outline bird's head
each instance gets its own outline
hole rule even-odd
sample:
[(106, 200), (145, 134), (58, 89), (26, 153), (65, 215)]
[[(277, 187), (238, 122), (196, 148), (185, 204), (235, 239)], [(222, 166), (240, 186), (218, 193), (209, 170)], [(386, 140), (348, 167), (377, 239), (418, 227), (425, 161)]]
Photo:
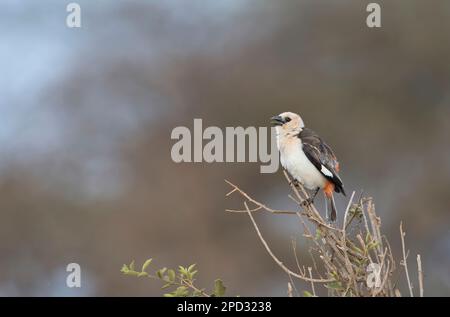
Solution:
[(276, 127), (277, 131), (285, 134), (291, 134), (293, 133), (297, 134), (301, 132), (304, 127), (304, 123), (301, 117), (297, 114), (290, 112), (285, 112), (271, 118), (272, 125)]

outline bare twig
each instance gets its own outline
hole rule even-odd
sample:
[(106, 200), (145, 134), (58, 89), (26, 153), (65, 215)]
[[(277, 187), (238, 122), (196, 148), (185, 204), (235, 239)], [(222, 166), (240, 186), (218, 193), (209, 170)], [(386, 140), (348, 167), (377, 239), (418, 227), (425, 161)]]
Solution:
[(351, 196), (347, 205), (347, 207), (344, 214), (343, 229), (342, 229), (344, 237), (345, 237), (345, 231), (347, 227), (347, 216), (351, 206), (355, 193), (355, 191), (353, 191)]
[[(311, 281), (311, 286), (314, 297), (316, 297), (315, 286), (314, 287), (314, 282)], [(310, 267), (308, 267), (308, 270), (310, 278), (312, 278), (312, 268)]]
[(288, 282), (287, 287), (287, 291), (288, 297), (293, 297), (293, 289), (291, 283), (292, 282)]
[(414, 296), (413, 291), (413, 287), (410, 280), (407, 263), (407, 255), (406, 253), (404, 240), (405, 234), (402, 227), (402, 222), (400, 222), (400, 226), (401, 242), (402, 246), (403, 260), (402, 264), (404, 267), (406, 275), (410, 296), (412, 297)]
[[(288, 274), (308, 282), (325, 283), (327, 283), (333, 281), (333, 279), (320, 279), (310, 278), (300, 274), (298, 274), (294, 272), (288, 268), (274, 255), (261, 233), (258, 226), (255, 221), (250, 210), (248, 210), (248, 214), (253, 224), (258, 236), (266, 249), (266, 250), (276, 263), (279, 266)], [(246, 209), (248, 209), (248, 205), (244, 202)]]
[(424, 296), (423, 279), (423, 272), (422, 268), (421, 257), (419, 253), (417, 256), (418, 274), (420, 297), (422, 297)]
[[(237, 191), (238, 192), (249, 201), (259, 207), (257, 207), (253, 209), (248, 210), (252, 212), (263, 210), (267, 211), (274, 214), (297, 214), (297, 212), (291, 211), (281, 210), (277, 210), (270, 208), (267, 206), (255, 200), (249, 196), (243, 191), (235, 185), (227, 180), (225, 180), (226, 183), (230, 185), (233, 189), (228, 193), (225, 195), (228, 196)], [(240, 210), (226, 209), (226, 211), (230, 212), (241, 213), (245, 213), (249, 211), (245, 210)]]

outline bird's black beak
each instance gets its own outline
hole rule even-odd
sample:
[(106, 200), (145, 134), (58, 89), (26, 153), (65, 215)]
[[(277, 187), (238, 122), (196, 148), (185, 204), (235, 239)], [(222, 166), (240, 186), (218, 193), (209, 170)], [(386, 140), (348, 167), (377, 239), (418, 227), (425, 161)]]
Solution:
[(284, 119), (280, 116), (273, 116), (275, 117), (271, 117), (270, 121), (273, 126), (280, 126), (284, 124), (285, 123)]

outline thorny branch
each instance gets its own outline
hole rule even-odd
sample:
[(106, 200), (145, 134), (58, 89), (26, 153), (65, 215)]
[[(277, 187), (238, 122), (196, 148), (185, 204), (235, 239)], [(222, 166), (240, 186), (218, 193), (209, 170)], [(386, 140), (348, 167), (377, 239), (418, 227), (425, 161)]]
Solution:
[[(315, 297), (318, 291), (315, 284), (318, 284), (332, 296), (398, 296), (401, 292), (396, 288), (397, 282), (393, 280), (393, 273), (396, 268), (395, 261), (388, 240), (381, 233), (381, 220), (376, 214), (372, 198), (362, 198), (362, 192), (357, 202), (353, 191), (344, 213), (342, 227), (327, 222), (321, 215), (314, 204), (307, 204), (309, 196), (306, 190), (301, 185), (293, 183), (286, 171), (283, 171), (294, 195), (288, 195), (297, 205), (298, 210), (281, 210), (273, 209), (253, 198), (236, 185), (225, 179), (231, 190), (226, 196), (237, 194), (244, 199), (244, 209), (226, 209), (230, 213), (246, 213), (249, 217), (261, 242), (272, 259), (289, 276), (288, 295), (293, 297), (293, 289), (296, 289), (293, 278), (310, 283), (312, 293), (306, 292)], [(309, 244), (309, 251), (314, 267), (307, 267), (301, 265), (296, 253), (295, 244), (293, 246), (298, 273), (291, 270), (273, 253), (262, 233), (253, 215), (258, 212), (266, 212), (274, 215), (281, 214), (297, 216), (304, 231), (303, 236)], [(400, 263), (405, 268), (408, 286), (412, 297), (412, 287), (406, 262), (407, 256), (404, 244), (404, 232), (400, 225), (403, 251), (403, 259)], [(423, 296), (423, 275), (420, 254), (417, 258), (420, 296)]]

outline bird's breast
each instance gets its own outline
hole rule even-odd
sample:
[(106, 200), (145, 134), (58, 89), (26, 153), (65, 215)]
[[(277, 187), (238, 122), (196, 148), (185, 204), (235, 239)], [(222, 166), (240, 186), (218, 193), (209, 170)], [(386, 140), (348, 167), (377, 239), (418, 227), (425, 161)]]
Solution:
[(292, 142), (282, 142), (280, 149), (280, 161), (282, 165), (293, 177), (307, 188), (311, 190), (324, 187), (326, 183), (326, 179), (317, 169), (307, 157), (303, 151), (301, 142), (293, 142), (297, 140), (293, 140)]

